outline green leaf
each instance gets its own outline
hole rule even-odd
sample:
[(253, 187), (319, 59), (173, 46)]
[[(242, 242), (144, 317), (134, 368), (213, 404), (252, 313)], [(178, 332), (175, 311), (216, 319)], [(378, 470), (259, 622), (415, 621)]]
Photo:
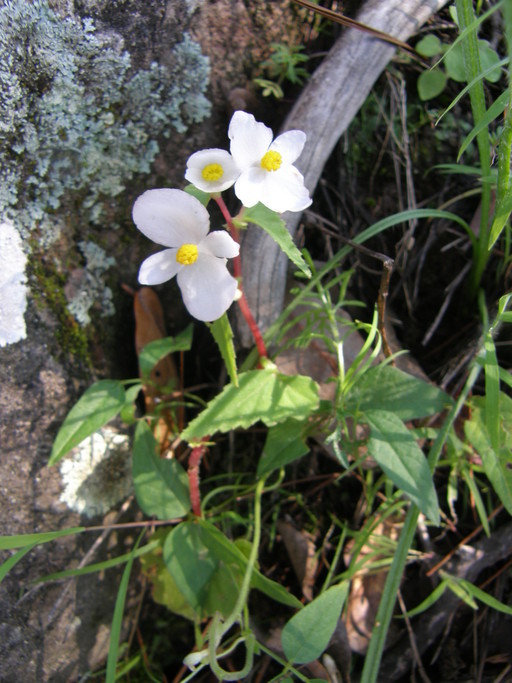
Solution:
[(463, 47), (462, 42), (456, 44), (446, 53), (444, 62), (447, 74), (450, 78), (458, 82), (466, 82), (466, 73), (464, 63)]
[(417, 53), (425, 57), (432, 57), (437, 55), (443, 52), (443, 45), (439, 38), (436, 35), (430, 34), (423, 38), (416, 44), (415, 48)]
[(212, 616), (218, 610), (226, 617), (234, 608), (238, 593), (238, 586), (234, 575), (240, 581), (241, 575), (237, 567), (229, 567), (204, 543), (208, 533), (196, 522), (184, 522), (169, 533), (164, 545), (164, 561), (178, 589), (195, 613), (201, 617)]
[[(211, 615), (218, 611), (227, 614), (236, 601), (238, 594), (238, 587), (247, 568), (247, 557), (236, 544), (231, 541), (220, 531), (210, 523), (204, 520), (196, 520), (192, 522), (184, 522), (171, 531), (164, 544), (164, 560), (179, 591), (199, 616)], [(293, 608), (301, 608), (302, 604), (281, 585), (266, 578), (259, 571), (254, 570), (251, 579), (251, 588), (257, 589), (276, 601)]]
[(261, 478), (267, 475), (276, 469), (279, 469), (308, 453), (309, 449), (305, 442), (301, 432), (302, 423), (294, 419), (289, 419), (282, 423), (270, 428), (267, 436), (262, 455), (258, 463), (257, 476)]
[(193, 326), (191, 323), (186, 329), (175, 337), (168, 337), (155, 340), (147, 344), (142, 350), (139, 355), (139, 366), (141, 374), (145, 377), (149, 375), (155, 365), (163, 358), (171, 353), (190, 350), (192, 342)]
[(1, 583), (10, 570), (37, 544), (32, 545), (28, 545), (20, 549), (0, 565), (0, 583)]
[(277, 213), (273, 212), (262, 204), (258, 203), (253, 207), (244, 209), (243, 220), (249, 223), (253, 223), (258, 225), (268, 233), (276, 242), (282, 250), (288, 257), (306, 276), (311, 277), (311, 272), (307, 264), (299, 250), (294, 243), (290, 234), (286, 227), (284, 222)]
[(492, 485), (496, 494), (500, 499), (507, 511), (512, 515), (512, 471), (510, 467), (512, 463), (511, 453), (512, 449), (512, 399), (500, 392), (499, 403), (500, 427), (499, 434), (499, 447), (498, 452), (493, 448), (486, 424), (487, 423), (485, 398), (472, 398), (472, 406), (471, 419), (465, 422), (464, 429), (467, 440), (474, 447), (481, 457), (485, 473)]
[(193, 621), (196, 619), (196, 613), (188, 603), (183, 595), (179, 590), (163, 559), (162, 550), (162, 545), (159, 543), (157, 549), (150, 553), (145, 554), (140, 560), (143, 572), (151, 584), (152, 588), (151, 594), (154, 601), (159, 604), (163, 605), (172, 612)]
[(311, 378), (299, 375), (291, 376), (279, 374), (272, 367), (239, 374), (239, 386), (227, 385), (187, 427), (182, 434), (182, 438), (189, 442), (195, 442), (205, 436), (214, 434), (219, 431), (226, 432), (239, 427), (247, 428), (259, 420), (270, 426), (292, 417), (298, 419), (306, 419), (318, 406), (318, 385)]
[[(107, 570), (111, 568), (127, 562), (133, 554), (131, 552), (100, 562), (91, 564), (78, 568), (59, 571), (36, 579), (34, 583), (41, 583), (58, 580), (65, 578), (75, 577)], [(153, 540), (144, 546), (137, 549), (134, 555), (135, 559), (156, 550), (158, 546), (158, 541)]]
[(478, 44), (480, 60), (482, 72), (485, 72), (490, 69), (492, 70), (485, 75), (485, 79), (490, 82), (494, 83), (500, 80), (502, 73), (500, 65), (500, 57), (492, 47), (487, 40), (479, 40)]
[(53, 465), (57, 462), (72, 449), (115, 417), (121, 410), (125, 402), (125, 391), (123, 386), (120, 382), (113, 380), (102, 380), (92, 385), (82, 396), (67, 415), (58, 433), (53, 446), (48, 465)]
[(442, 581), (433, 591), (427, 598), (414, 608), (410, 610), (400, 618), (406, 617), (411, 618), (425, 611), (441, 598), (445, 591), (448, 586), (447, 581)]
[(459, 579), (459, 583), (463, 586), (470, 595), (480, 601), (492, 608), (505, 614), (512, 615), (512, 607), (505, 604), (495, 598), (491, 595), (464, 579)]
[(182, 517), (190, 510), (190, 500), (187, 474), (179, 463), (174, 459), (164, 459), (157, 456), (156, 441), (148, 425), (142, 419), (138, 424), (135, 432), (132, 464), (135, 494), (139, 505), (145, 514), (158, 517), (158, 519), (165, 520)]
[(208, 203), (211, 198), (211, 194), (203, 191), (191, 184), (185, 186), (184, 191), (188, 194), (196, 198), (206, 207)]
[(348, 582), (344, 582), (328, 589), (291, 618), (284, 627), (281, 636), (282, 645), (287, 660), (296, 664), (308, 663), (320, 657), (327, 647), (339, 620), (342, 608), (348, 593)]
[(355, 385), (348, 397), (346, 407), (350, 412), (392, 409), (395, 415), (405, 421), (429, 416), (442, 411), (452, 403), (451, 397), (437, 387), (404, 372), (390, 365), (380, 365), (369, 369)]
[(460, 148), (457, 158), (459, 160), (470, 144), (484, 128), (488, 128), (495, 119), (502, 114), (509, 102), (509, 93), (505, 90), (493, 103), (487, 110), (477, 126), (474, 126), (470, 132), (463, 141)]
[(79, 533), (85, 531), (85, 527), (75, 527), (72, 528), (56, 531), (0, 537), (0, 550), (6, 550), (18, 548), (22, 548), (48, 542), (56, 539), (62, 537)]
[[(215, 556), (226, 564), (232, 567), (238, 567), (241, 574), (245, 573), (248, 555), (242, 551), (241, 547), (246, 546), (247, 542), (245, 539), (239, 539), (235, 542), (230, 541), (223, 533), (210, 523), (204, 520), (199, 520), (198, 523), (202, 530), (202, 538), (204, 543)], [(283, 587), (279, 584), (267, 578), (257, 570), (254, 570), (251, 579), (251, 587), (265, 594), (276, 601), (291, 607), (298, 608), (303, 607), (301, 603)]]
[(398, 489), (402, 490), (430, 520), (437, 524), (439, 520), (439, 509), (437, 497), (428, 462), (411, 433), (398, 416), (394, 413), (382, 410), (372, 410), (365, 413), (371, 432), (368, 442), (368, 452), (377, 462), (381, 468)]
[(233, 341), (233, 332), (228, 318), (226, 312), (220, 318), (213, 322), (207, 324), (219, 349), (229, 375), (232, 384), (237, 387), (238, 385), (238, 378), (236, 362), (236, 356)]
[(128, 587), (130, 575), (136, 551), (144, 532), (142, 532), (139, 537), (130, 555), (130, 558), (125, 566), (119, 587), (113, 615), (110, 633), (110, 643), (107, 661), (106, 678), (106, 683), (115, 683), (116, 679), (116, 668), (119, 649), (119, 643), (122, 629), (124, 608)]
[(446, 85), (447, 78), (444, 72), (434, 67), (433, 69), (422, 72), (418, 78), (417, 85), (418, 93), (421, 100), (424, 101), (432, 99), (442, 93)]

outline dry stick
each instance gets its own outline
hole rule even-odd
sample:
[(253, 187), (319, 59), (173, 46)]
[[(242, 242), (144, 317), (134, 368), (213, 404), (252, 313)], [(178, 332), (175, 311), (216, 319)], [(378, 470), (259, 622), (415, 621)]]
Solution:
[[(465, 545), (483, 530), (483, 526), (481, 524), (463, 539), (446, 555), (433, 567), (426, 573), (426, 577), (430, 577), (434, 574), (448, 562), (458, 551), (461, 547)], [(499, 505), (488, 517), (489, 522), (503, 510), (503, 505)]]
[[(250, 329), (260, 356), (264, 358), (268, 358), (268, 354), (264, 340), (260, 330), (253, 316), (243, 290), (241, 280), (242, 276), (241, 261), (239, 254), (233, 260), (233, 267), (234, 275), (237, 279), (239, 283), (239, 290), (241, 294), (237, 302), (244, 317)], [(232, 238), (239, 244), (239, 232), (236, 226), (234, 225), (233, 220), (221, 195), (216, 193), (213, 197), (218, 205), (226, 221)]]
[(325, 7), (319, 6), (308, 0), (292, 0), (297, 4), (303, 7), (311, 10), (329, 19), (346, 27), (358, 29), (371, 35), (376, 38), (400, 48), (412, 55), (419, 61), (426, 65), (414, 48), (403, 42), (391, 35), (353, 19), (341, 13), (336, 12)]
[(425, 683), (432, 683), (427, 674), (423, 666), (416, 642), (414, 633), (409, 619), (407, 615), (407, 609), (403, 599), (401, 590), (399, 590), (397, 595), (399, 604), (403, 615), (408, 633), (410, 643), (420, 676)]
[[(95, 540), (78, 565), (77, 569), (83, 568), (96, 553), (107, 537), (114, 525), (103, 527), (99, 527), (104, 529), (103, 533)], [(46, 624), (46, 628), (48, 628), (54, 620), (59, 609), (71, 588), (71, 582), (68, 582), (53, 606), (48, 616)], [(133, 500), (131, 495), (123, 504), (117, 513), (115, 518), (118, 519), (127, 511)], [(28, 591), (23, 597), (26, 597), (32, 591)]]

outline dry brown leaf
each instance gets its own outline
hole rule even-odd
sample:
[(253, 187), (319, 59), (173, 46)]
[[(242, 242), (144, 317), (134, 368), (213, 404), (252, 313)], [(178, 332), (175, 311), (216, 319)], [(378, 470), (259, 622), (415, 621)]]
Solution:
[[(156, 293), (149, 287), (142, 287), (139, 291), (133, 292), (134, 302), (135, 328), (135, 346), (138, 357), (144, 347), (149, 343), (167, 337), (162, 306)], [(178, 381), (178, 373), (172, 356), (169, 354), (160, 360), (153, 369), (149, 377), (150, 381), (143, 386), (147, 413), (153, 413), (159, 399), (166, 399), (162, 392), (173, 382), (177, 387)], [(165, 410), (156, 425), (154, 432), (155, 437), (160, 444), (161, 453), (166, 449), (170, 435), (175, 431), (175, 422), (170, 410)]]
[[(346, 610), (346, 629), (351, 650), (360, 654), (366, 654), (368, 646), (387, 575), (387, 570), (370, 571), (369, 565), (383, 557), (375, 551), (380, 548), (379, 538), (386, 537), (394, 541), (398, 540), (399, 530), (399, 521), (395, 518), (388, 518), (378, 523), (368, 540), (361, 550), (356, 561), (360, 562), (366, 555), (368, 559), (367, 565), (355, 574), (352, 580)], [(345, 562), (348, 566), (351, 560), (350, 547), (345, 553)]]
[[(145, 345), (153, 341), (164, 338), (166, 334), (163, 311), (160, 301), (154, 290), (148, 287), (143, 287), (138, 291), (134, 293), (135, 335), (135, 345), (138, 356)], [(150, 376), (151, 384), (145, 388), (146, 395), (153, 396), (159, 393), (159, 388), (167, 387), (173, 379), (177, 380), (178, 374), (172, 357), (168, 355), (161, 359), (153, 369)]]
[(302, 592), (307, 601), (313, 600), (313, 590), (318, 564), (315, 545), (313, 537), (306, 531), (297, 529), (291, 524), (285, 521), (277, 521), (277, 529), (283, 540), (296, 576), (301, 586)]

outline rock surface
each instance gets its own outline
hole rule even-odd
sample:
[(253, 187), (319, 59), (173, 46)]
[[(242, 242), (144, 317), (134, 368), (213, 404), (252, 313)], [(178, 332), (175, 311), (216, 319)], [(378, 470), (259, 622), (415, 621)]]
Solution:
[[(268, 56), (268, 45), (282, 35), (283, 25), (291, 20), (289, 2), (226, 0), (122, 0), (37, 0), (33, 7), (43, 7), (53, 23), (50, 30), (66, 34), (65, 18), (78, 22), (91, 17), (95, 30), (94, 35), (118, 56), (129, 50), (132, 71), (150, 69), (153, 61), (172, 70), (178, 67), (172, 49), (187, 34), (210, 63), (209, 85), (204, 94), (211, 103), (211, 114), (201, 123), (185, 120), (188, 131), (168, 130), (158, 139), (159, 151), (151, 168), (120, 168), (126, 189), (114, 196), (100, 195), (102, 212), (98, 223), (89, 222), (83, 191), (66, 191), (59, 196), (60, 205), (42, 213), (38, 229), (32, 232), (28, 276), (28, 308), (25, 317), (27, 339), (0, 348), (0, 532), (2, 536), (57, 530), (78, 526), (133, 519), (137, 506), (90, 520), (71, 511), (60, 500), (62, 481), (58, 466), (46, 468), (54, 436), (72, 404), (95, 378), (134, 376), (132, 301), (119, 287), (123, 281), (135, 287), (139, 263), (152, 247), (135, 231), (129, 214), (132, 201), (143, 190), (158, 186), (183, 187), (186, 158), (195, 150), (210, 146), (227, 147), (227, 125), (233, 107), (242, 107), (246, 81), (257, 63)], [(101, 531), (69, 536), (31, 549), (11, 570), (0, 586), (0, 680), (6, 683), (72, 682), (104, 663), (109, 643), (110, 624), (122, 569), (49, 584), (31, 584), (44, 575), (77, 566), (86, 556), (90, 563), (121, 554), (134, 545), (133, 534), (109, 533), (95, 549)], [(66, 300), (96, 287), (100, 296), (86, 311), (93, 324), (84, 333), (66, 310)], [(180, 323), (183, 307), (171, 285), (164, 296), (171, 329)], [(78, 155), (78, 172), (91, 159)], [(15, 551), (2, 551), (0, 561), (6, 561)], [(112, 302), (114, 315), (100, 318)], [(113, 296), (101, 299), (103, 287), (108, 287)], [(50, 249), (39, 239), (46, 229)], [(101, 181), (101, 163), (92, 178)], [(137, 598), (137, 580), (133, 578), (133, 598)], [(117, 84), (103, 83), (106, 94)], [(105, 126), (116, 123), (106, 112)], [(92, 242), (101, 246), (96, 252), (86, 245)], [(141, 140), (141, 157), (149, 151)], [(5, 48), (5, 34), (0, 37), (0, 47)], [(129, 600), (126, 614), (134, 613)], [(63, 21), (54, 21), (53, 10)], [(191, 101), (184, 92), (184, 106)]]

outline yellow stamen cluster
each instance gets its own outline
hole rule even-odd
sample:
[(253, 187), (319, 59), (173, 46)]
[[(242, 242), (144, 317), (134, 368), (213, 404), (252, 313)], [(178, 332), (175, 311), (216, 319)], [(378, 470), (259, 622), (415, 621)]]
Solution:
[(282, 157), (280, 153), (276, 151), (268, 150), (262, 158), (260, 163), (262, 168), (269, 172), (278, 170), (281, 166), (282, 162)]
[(183, 265), (191, 265), (195, 263), (197, 259), (198, 255), (198, 250), (197, 245), (193, 244), (183, 244), (178, 250), (176, 254), (176, 261)]
[(212, 163), (204, 167), (201, 172), (203, 179), (210, 182), (219, 180), (224, 174), (224, 170), (221, 165), (216, 163)]

